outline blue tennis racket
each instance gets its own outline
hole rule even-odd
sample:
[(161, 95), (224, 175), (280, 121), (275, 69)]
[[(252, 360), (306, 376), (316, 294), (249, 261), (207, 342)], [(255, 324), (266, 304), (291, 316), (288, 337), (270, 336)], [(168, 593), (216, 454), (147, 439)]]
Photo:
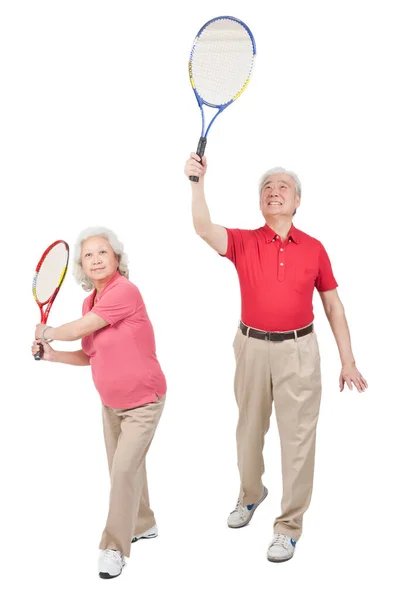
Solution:
[[(202, 133), (198, 144), (197, 153), (200, 158), (204, 155), (209, 131), (217, 116), (238, 98), (247, 86), (250, 79), (256, 53), (255, 40), (248, 26), (237, 18), (226, 16), (221, 16), (208, 21), (199, 31), (194, 41), (189, 60), (189, 77), (202, 115)], [(206, 128), (203, 105), (216, 109), (217, 111)], [(199, 178), (195, 176), (189, 176), (190, 181), (198, 182)]]

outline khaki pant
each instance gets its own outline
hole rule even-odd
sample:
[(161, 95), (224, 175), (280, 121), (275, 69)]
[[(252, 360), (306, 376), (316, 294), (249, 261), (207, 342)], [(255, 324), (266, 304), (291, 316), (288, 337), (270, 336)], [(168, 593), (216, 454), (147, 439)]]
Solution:
[(132, 409), (114, 409), (103, 406), (103, 424), (108, 463), (111, 481), (110, 503), (107, 521), (100, 544), (100, 549), (112, 549), (121, 551), (125, 556), (129, 557), (132, 537), (139, 535), (155, 525), (154, 515), (149, 505), (149, 500), (145, 460), (146, 456), (164, 407), (165, 395), (156, 402)]
[(312, 494), (316, 433), (321, 395), (320, 358), (316, 336), (314, 332), (294, 340), (275, 342), (260, 340), (246, 336), (238, 329), (234, 343), (236, 369), (234, 385), (239, 414), (237, 437), (238, 465), (241, 479), (240, 502), (246, 506), (255, 503), (260, 499), (263, 490), (262, 477), (264, 470), (263, 453), (264, 437), (269, 428), (273, 402), (274, 401), (281, 446), (283, 493), (281, 508), (282, 513), (274, 522), (274, 532), (288, 535), (297, 541), (301, 535), (303, 515), (309, 506)]

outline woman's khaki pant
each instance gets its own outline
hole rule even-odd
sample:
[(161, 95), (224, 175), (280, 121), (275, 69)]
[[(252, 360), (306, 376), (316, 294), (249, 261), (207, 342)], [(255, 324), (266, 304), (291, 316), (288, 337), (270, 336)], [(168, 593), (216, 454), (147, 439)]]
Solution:
[(147, 481), (145, 459), (164, 407), (165, 396), (155, 402), (134, 409), (114, 409), (103, 406), (103, 424), (106, 448), (111, 481), (110, 503), (107, 521), (100, 544), (100, 549), (112, 549), (121, 551), (125, 556), (129, 557), (132, 537), (139, 535), (155, 525), (154, 513), (150, 508)]

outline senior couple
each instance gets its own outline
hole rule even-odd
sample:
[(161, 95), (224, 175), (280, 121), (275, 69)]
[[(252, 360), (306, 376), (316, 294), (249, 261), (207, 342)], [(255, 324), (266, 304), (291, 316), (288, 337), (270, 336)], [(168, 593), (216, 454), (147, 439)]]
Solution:
[[(241, 318), (234, 341), (236, 365), (234, 388), (239, 414), (237, 430), (237, 459), (240, 478), (240, 491), (236, 506), (228, 518), (228, 527), (235, 528), (246, 526), (269, 492), (262, 482), (264, 437), (268, 430), (274, 401), (281, 446), (283, 493), (280, 515), (275, 519), (273, 537), (268, 547), (267, 559), (275, 563), (291, 559), (302, 532), (303, 516), (310, 503), (313, 483), (316, 431), (321, 397), (320, 357), (313, 321), (312, 299), (314, 288), (318, 290), (338, 347), (341, 363), (339, 386), (341, 392), (346, 385), (363, 393), (368, 384), (357, 369), (352, 351), (349, 330), (328, 255), (322, 243), (294, 227), (292, 219), (301, 202), (301, 184), (295, 173), (279, 168), (270, 170), (261, 178), (259, 203), (265, 224), (256, 230), (228, 229), (212, 222), (204, 194), (204, 181), (207, 169), (206, 159), (192, 153), (184, 166), (186, 176), (197, 175), (199, 182), (191, 182), (193, 223), (196, 231), (216, 252), (232, 261), (238, 273), (242, 301)], [(150, 507), (146, 471), (146, 456), (162, 413), (166, 396), (166, 381), (157, 359), (153, 328), (138, 288), (129, 280), (128, 261), (122, 244), (113, 232), (97, 226), (83, 231), (76, 242), (73, 275), (86, 292), (91, 292), (83, 302), (82, 318), (60, 326), (37, 325), (31, 352), (36, 354), (40, 342), (44, 348), (43, 360), (79, 366), (91, 366), (93, 381), (101, 399), (105, 442), (111, 483), (109, 512), (100, 543), (99, 576), (105, 579), (115, 578), (122, 572), (133, 541), (157, 537), (158, 532), (154, 514)], [(69, 352), (54, 350), (49, 342), (82, 340), (81, 350)]]

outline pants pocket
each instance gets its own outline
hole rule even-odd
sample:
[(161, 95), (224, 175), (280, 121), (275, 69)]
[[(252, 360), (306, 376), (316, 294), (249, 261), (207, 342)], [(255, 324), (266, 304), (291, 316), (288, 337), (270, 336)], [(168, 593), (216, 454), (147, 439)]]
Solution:
[(243, 335), (243, 334), (240, 328), (238, 328), (233, 344), (234, 353), (236, 362), (237, 364), (242, 354), (247, 337), (247, 336)]

